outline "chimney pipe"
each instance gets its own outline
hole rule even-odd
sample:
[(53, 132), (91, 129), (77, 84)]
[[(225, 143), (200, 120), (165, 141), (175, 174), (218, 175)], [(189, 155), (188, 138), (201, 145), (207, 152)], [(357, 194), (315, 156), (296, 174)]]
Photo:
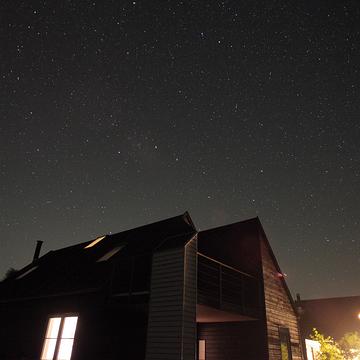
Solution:
[(301, 298), (299, 292), (298, 294), (297, 292), (296, 297), (295, 305), (297, 309), (298, 319), (300, 319), (303, 315), (305, 311), (303, 307), (301, 305)]
[(39, 258), (40, 252), (43, 242), (43, 241), (38, 240), (36, 246), (36, 247), (33, 258), (33, 262), (37, 260)]

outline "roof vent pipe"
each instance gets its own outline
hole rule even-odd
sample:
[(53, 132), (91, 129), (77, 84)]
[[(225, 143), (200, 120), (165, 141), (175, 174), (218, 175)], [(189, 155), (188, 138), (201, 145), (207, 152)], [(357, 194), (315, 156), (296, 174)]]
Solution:
[(36, 246), (36, 247), (33, 258), (33, 262), (37, 260), (39, 258), (40, 252), (43, 242), (43, 241), (38, 240)]

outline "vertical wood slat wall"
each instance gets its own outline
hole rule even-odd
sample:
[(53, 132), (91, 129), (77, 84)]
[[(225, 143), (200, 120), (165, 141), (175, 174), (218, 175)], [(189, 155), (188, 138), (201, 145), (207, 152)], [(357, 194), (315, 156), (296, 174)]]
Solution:
[(293, 360), (301, 360), (303, 359), (301, 351), (300, 338), (298, 323), (296, 313), (295, 313), (282, 282), (268, 249), (263, 240), (261, 240), (262, 268), (263, 266), (264, 286), (265, 303), (267, 326), (268, 347), (269, 353), (269, 360), (276, 360), (281, 359), (280, 345), (279, 328), (281, 326), (289, 329)]
[(264, 345), (261, 338), (259, 338), (259, 334), (262, 330), (263, 323), (258, 320), (253, 321), (232, 322), (216, 323), (198, 323), (198, 340), (205, 340), (206, 360), (238, 359), (251, 360), (262, 360), (266, 359), (264, 352)]
[(148, 326), (146, 353), (146, 360), (159, 360), (163, 359), (172, 360), (192, 360), (195, 358), (196, 340), (196, 283), (197, 275), (196, 262), (197, 242), (196, 237), (184, 247), (173, 249), (169, 249), (157, 252), (153, 256)]
[(185, 280), (184, 289), (183, 326), (183, 355), (182, 359), (187, 360), (195, 360), (197, 340), (196, 332), (197, 334), (196, 317), (197, 293), (197, 239), (195, 238), (186, 245), (185, 250)]

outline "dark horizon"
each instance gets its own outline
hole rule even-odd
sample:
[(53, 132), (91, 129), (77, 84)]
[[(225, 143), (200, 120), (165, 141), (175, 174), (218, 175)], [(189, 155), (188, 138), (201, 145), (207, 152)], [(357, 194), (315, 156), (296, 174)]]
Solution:
[(37, 240), (45, 241), (41, 253), (89, 240), (105, 233), (118, 232), (188, 211), (199, 230), (259, 216), (292, 293), (300, 293), (303, 299), (311, 298), (360, 295), (356, 274), (360, 269), (360, 149), (358, 143), (360, 136), (360, 70), (360, 9), (356, 1), (291, 3), (283, 1), (246, 1), (150, 3), (141, 1), (68, 2), (52, 4), (41, 1), (24, 2), (16, 0), (1, 4), (1, 44), (0, 126), (1, 146), (0, 198), (1, 204), (0, 277), (11, 267), (19, 269), (32, 260)]

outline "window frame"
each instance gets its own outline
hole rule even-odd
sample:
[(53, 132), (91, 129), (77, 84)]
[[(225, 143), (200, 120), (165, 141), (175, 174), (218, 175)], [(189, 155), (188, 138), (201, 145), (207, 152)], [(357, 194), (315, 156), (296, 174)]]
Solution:
[[(54, 338), (48, 338), (47, 335), (51, 319), (60, 318), (60, 323), (59, 328), (57, 332), (56, 341), (53, 355), (51, 360), (57, 360), (59, 353), (60, 348), (61, 340), (66, 339), (72, 339), (73, 341), (69, 360), (71, 360), (72, 356), (79, 324), (79, 313), (55, 313), (57, 314), (52, 314), (47, 317), (47, 320), (45, 330), (43, 334), (42, 341), (42, 346), (39, 358), (41, 360), (46, 360), (43, 358), (46, 341), (48, 339), (56, 339)], [(77, 317), (74, 333), (72, 338), (66, 338), (62, 336), (64, 327), (65, 318)]]
[(125, 244), (121, 244), (121, 245), (115, 247), (108, 251), (95, 261), (98, 263), (100, 263), (105, 262), (109, 260), (114, 256), (120, 252), (125, 246)]
[[(291, 340), (289, 328), (281, 326), (280, 325), (278, 329), (279, 333), (280, 353), (281, 357), (282, 360), (292, 360), (292, 355)], [(285, 344), (287, 349), (287, 359), (286, 358), (284, 359), (282, 351), (282, 344)]]

